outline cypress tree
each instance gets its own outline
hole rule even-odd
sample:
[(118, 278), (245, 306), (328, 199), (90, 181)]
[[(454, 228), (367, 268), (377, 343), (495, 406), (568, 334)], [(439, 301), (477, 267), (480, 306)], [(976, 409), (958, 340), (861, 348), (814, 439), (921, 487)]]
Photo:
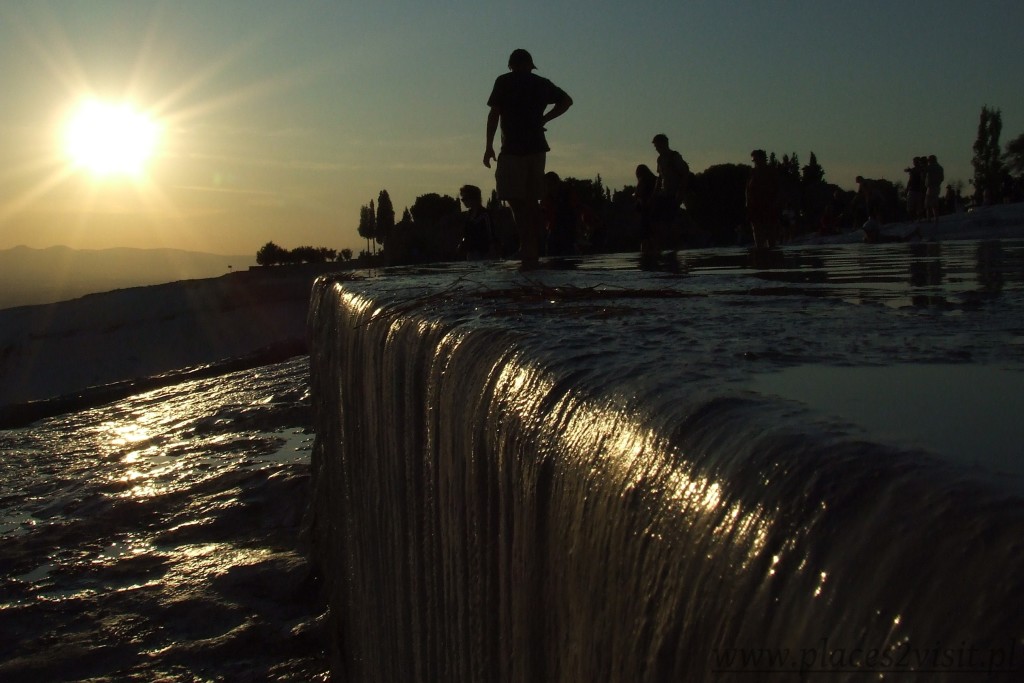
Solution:
[(976, 203), (981, 203), (984, 199), (985, 192), (989, 191), (992, 197), (997, 197), (999, 193), (1003, 168), (1001, 148), (999, 140), (1001, 133), (1002, 122), (1000, 110), (984, 106), (980, 114), (977, 137), (973, 147), (974, 151), (972, 162), (974, 170), (974, 198)]
[(386, 189), (382, 189), (379, 194), (376, 213), (375, 230), (376, 239), (379, 243), (384, 244), (395, 225), (395, 214), (392, 202)]
[(376, 219), (373, 201), (371, 200), (369, 207), (365, 205), (360, 208), (360, 219), (358, 227), (358, 234), (367, 240), (367, 252), (372, 253), (370, 244), (370, 240), (376, 238)]

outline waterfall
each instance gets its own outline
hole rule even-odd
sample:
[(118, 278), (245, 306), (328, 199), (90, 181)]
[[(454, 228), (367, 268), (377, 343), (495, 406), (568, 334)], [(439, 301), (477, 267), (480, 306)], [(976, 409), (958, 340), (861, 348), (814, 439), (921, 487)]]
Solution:
[(680, 367), (669, 348), (653, 349), (623, 336), (638, 319), (609, 308), (602, 315), (485, 317), (462, 296), (416, 298), (395, 286), (323, 279), (314, 288), (310, 319), (312, 381), (316, 416), (310, 532), (331, 608), (335, 672), (345, 681), (664, 681), (773, 680), (864, 680), (865, 672), (892, 679), (964, 680), (964, 672), (1009, 678), (1024, 665), (1024, 615), (1019, 602), (1024, 584), (1024, 505), (1015, 487), (925, 454), (878, 444), (828, 421), (810, 419), (791, 404), (739, 389), (723, 389), (705, 368)]

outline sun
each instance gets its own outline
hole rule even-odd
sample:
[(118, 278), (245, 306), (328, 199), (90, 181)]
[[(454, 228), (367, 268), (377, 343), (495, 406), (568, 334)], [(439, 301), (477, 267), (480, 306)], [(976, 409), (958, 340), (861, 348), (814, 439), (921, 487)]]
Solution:
[(82, 103), (72, 115), (65, 131), (65, 149), (73, 164), (100, 177), (116, 175), (136, 177), (143, 173), (147, 162), (155, 151), (160, 135), (160, 127), (152, 118), (125, 104), (113, 104), (90, 100)]

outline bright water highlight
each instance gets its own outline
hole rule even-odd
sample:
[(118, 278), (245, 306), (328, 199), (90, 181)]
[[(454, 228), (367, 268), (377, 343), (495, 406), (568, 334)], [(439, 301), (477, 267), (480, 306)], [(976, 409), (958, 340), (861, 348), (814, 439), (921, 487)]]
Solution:
[(326, 671), (317, 619), (322, 612), (303, 552), (296, 542), (307, 500), (310, 435), (306, 358), (286, 363), (173, 386), (0, 433), (0, 532), (2, 536), (0, 598), (0, 676), (3, 681), (152, 680), (261, 680), (296, 681), (324, 680)]
[(791, 250), (754, 254), (739, 250), (685, 254), (645, 273), (624, 257), (579, 261), (573, 270), (529, 274), (467, 266), (391, 274), (379, 280), (320, 282), (314, 298), (313, 390), (316, 421), (313, 536), (332, 607), (336, 670), (357, 680), (756, 680), (776, 674), (793, 679), (862, 680), (865, 673), (886, 679), (959, 680), (966, 674), (1011, 681), (1021, 672), (1024, 622), (1015, 606), (1024, 574), (1024, 508), (1017, 474), (967, 465), (869, 433), (850, 417), (750, 388), (751, 377), (811, 364), (856, 367), (904, 364), (1021, 365), (1021, 244), (963, 243)]

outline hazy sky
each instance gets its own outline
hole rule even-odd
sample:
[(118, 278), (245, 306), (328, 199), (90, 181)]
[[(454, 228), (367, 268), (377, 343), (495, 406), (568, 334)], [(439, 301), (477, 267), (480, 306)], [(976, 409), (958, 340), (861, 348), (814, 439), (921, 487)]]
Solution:
[[(428, 191), (455, 196), (464, 182), (492, 190), (493, 174), (482, 165), (487, 95), (514, 47), (530, 49), (539, 70), (572, 95), (576, 106), (549, 126), (548, 168), (566, 176), (601, 177), (613, 189), (632, 183), (635, 165), (653, 162), (652, 134), (665, 132), (696, 173), (716, 163), (748, 163), (751, 148), (798, 154), (802, 164), (814, 150), (830, 181), (851, 189), (857, 174), (900, 181), (912, 156), (934, 153), (945, 166), (947, 180), (967, 180), (980, 109), (985, 104), (1003, 111), (1003, 143), (1024, 131), (1024, 4), (1018, 0), (913, 2), (649, 1), (390, 2), (217, 0), (153, 2), (1, 0), (0, 57), (5, 68), (0, 113), (0, 246), (164, 247), (245, 255), (271, 239), (287, 249), (302, 245), (361, 248), (356, 229), (360, 208), (387, 188), (398, 212)], [(164, 131), (144, 177), (99, 179), (68, 165), (61, 131), (76, 103), (87, 97), (130, 103), (154, 116)]]

